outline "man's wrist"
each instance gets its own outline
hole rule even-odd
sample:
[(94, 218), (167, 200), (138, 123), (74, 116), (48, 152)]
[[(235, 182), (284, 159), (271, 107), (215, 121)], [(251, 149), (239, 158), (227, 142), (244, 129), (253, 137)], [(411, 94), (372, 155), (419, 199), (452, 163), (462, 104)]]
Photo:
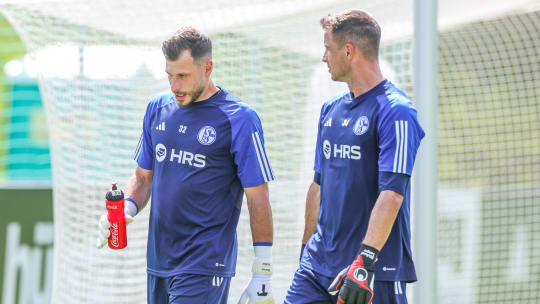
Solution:
[(369, 270), (373, 271), (374, 265), (377, 259), (379, 252), (380, 251), (375, 248), (365, 244), (362, 244), (358, 253), (358, 256), (361, 256), (364, 262), (364, 266)]
[(272, 257), (272, 243), (270, 242), (254, 242), (253, 245), (255, 257), (258, 259), (271, 259)]
[(131, 198), (130, 199), (129, 197), (124, 199), (124, 213), (132, 217), (133, 217), (138, 214), (138, 206), (136, 202)]
[(253, 244), (254, 249), (255, 257), (252, 267), (252, 273), (260, 275), (272, 275), (272, 243), (268, 242), (257, 242)]

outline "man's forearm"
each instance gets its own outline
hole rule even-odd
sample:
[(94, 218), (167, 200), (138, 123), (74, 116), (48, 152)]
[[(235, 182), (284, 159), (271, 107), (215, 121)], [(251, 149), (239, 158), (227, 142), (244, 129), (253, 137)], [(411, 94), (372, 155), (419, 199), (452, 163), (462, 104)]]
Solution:
[(311, 236), (312, 236), (316, 229), (317, 222), (320, 205), (320, 186), (314, 182), (310, 186), (306, 197), (305, 218), (305, 227), (303, 236), (302, 240), (302, 244), (306, 244)]
[(125, 198), (126, 197), (133, 199), (137, 203), (139, 211), (143, 209), (146, 205), (150, 196), (151, 192), (152, 184), (152, 180), (151, 171), (138, 168), (135, 173), (128, 181), (124, 189)]
[(268, 187), (266, 183), (258, 186), (244, 189), (246, 194), (250, 219), (250, 223), (252, 234), (253, 243), (262, 242), (266, 242), (273, 243), (273, 225), (272, 212), (269, 200)]
[(371, 213), (367, 233), (362, 243), (375, 248), (380, 251), (386, 242), (394, 223), (396, 217), (401, 207), (403, 196), (393, 191), (387, 190), (381, 192)]

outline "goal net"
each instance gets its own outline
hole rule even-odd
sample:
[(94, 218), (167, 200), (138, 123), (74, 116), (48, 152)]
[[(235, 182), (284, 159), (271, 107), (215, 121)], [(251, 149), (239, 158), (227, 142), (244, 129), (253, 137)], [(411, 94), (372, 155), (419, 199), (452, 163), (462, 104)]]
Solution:
[[(381, 24), (383, 32), (381, 57), (384, 74), (414, 98), (412, 75), (412, 0), (351, 1), (303, 0), (130, 1), (38, 0), (0, 0), (0, 10), (16, 28), (29, 52), (29, 58), (38, 69), (40, 92), (46, 108), (53, 170), (55, 246), (52, 303), (146, 303), (146, 244), (149, 207), (145, 209), (128, 228), (128, 247), (120, 251), (94, 249), (97, 219), (104, 211), (104, 195), (113, 179), (123, 185), (136, 166), (132, 158), (140, 133), (144, 111), (150, 98), (169, 89), (160, 48), (161, 42), (182, 26), (191, 25), (210, 33), (214, 48), (214, 82), (238, 96), (257, 111), (262, 121), (268, 155), (277, 179), (269, 185), (274, 218), (274, 266), (273, 287), (277, 303), (282, 301), (297, 266), (304, 220), (305, 195), (311, 179), (318, 114), (322, 103), (336, 93), (348, 89), (341, 83), (332, 82), (322, 61), (323, 45), (319, 19), (326, 14), (355, 6), (370, 11)], [(539, 300), (540, 216), (540, 166), (539, 84), (538, 65), (538, 9), (523, 0), (501, 6), (490, 4), (467, 10), (457, 1), (441, 1), (439, 88), (440, 181), (439, 272), (440, 303), (456, 303), (460, 291), (465, 293), (469, 303), (508, 303), (530, 303)], [(238, 228), (239, 252), (236, 277), (232, 280), (229, 301), (235, 303), (249, 279), (253, 254), (247, 209), (244, 205)]]
[(439, 303), (540, 303), (540, 158), (540, 65), (540, 13), (538, 5), (533, 5), (499, 16), (484, 20), (476, 20), (440, 33), (439, 86), (439, 218)]

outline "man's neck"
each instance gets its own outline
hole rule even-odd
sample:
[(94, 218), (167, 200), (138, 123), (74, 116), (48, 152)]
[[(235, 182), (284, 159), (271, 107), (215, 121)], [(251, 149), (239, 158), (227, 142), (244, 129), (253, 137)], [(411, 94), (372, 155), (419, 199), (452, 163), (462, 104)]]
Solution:
[(372, 62), (368, 63), (365, 63), (352, 68), (351, 77), (347, 82), (350, 91), (353, 93), (355, 98), (365, 93), (370, 90), (384, 80), (384, 78), (377, 62)]
[(210, 79), (205, 89), (199, 98), (196, 102), (206, 100), (213, 96), (215, 93), (219, 91), (219, 88), (216, 86), (215, 85), (211, 79)]

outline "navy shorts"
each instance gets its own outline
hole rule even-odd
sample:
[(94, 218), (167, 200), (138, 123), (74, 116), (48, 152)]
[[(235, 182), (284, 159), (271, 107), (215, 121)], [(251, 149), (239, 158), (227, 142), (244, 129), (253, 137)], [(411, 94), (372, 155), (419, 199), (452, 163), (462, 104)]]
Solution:
[[(295, 273), (294, 277), (285, 299), (284, 304), (336, 304), (338, 295), (333, 296), (328, 293), (327, 289), (335, 279), (323, 276), (301, 266), (300, 266)], [(374, 286), (374, 298), (371, 304), (407, 304), (406, 291), (406, 282), (380, 281), (375, 281)]]
[(148, 274), (147, 285), (147, 295), (149, 304), (202, 304), (206, 303), (211, 304), (223, 304), (227, 303), (231, 277), (226, 277), (208, 276), (192, 274), (182, 274), (164, 278)]

